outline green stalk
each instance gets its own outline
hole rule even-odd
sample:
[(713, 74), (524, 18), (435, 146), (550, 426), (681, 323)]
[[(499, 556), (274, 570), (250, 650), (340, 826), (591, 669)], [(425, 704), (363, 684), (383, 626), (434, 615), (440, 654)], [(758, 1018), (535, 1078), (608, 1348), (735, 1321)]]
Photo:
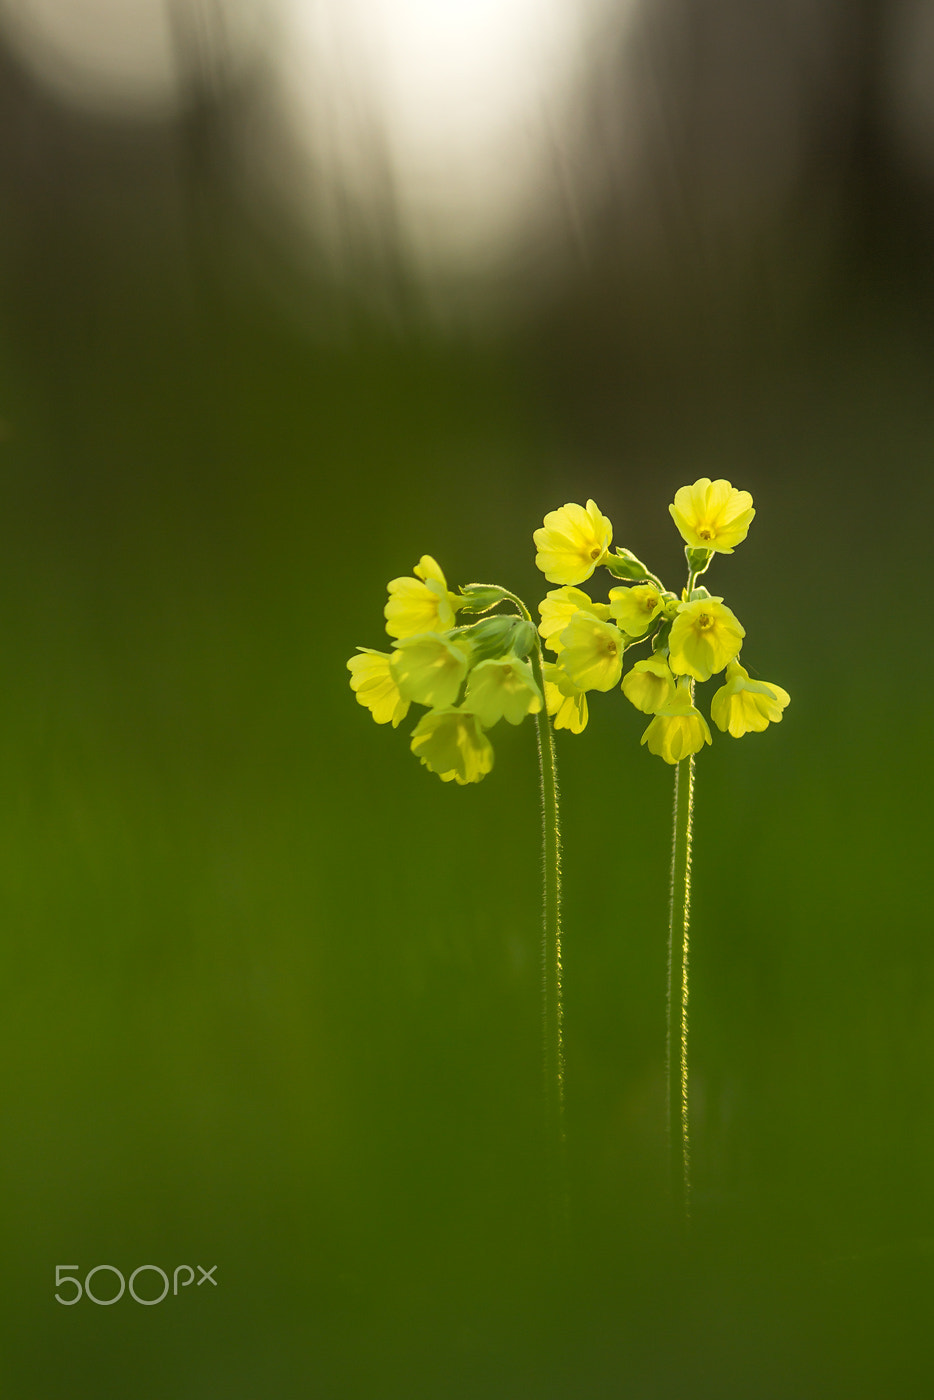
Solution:
[[(543, 861), (543, 935), (542, 960), (544, 1079), (548, 1134), (555, 1155), (555, 1192), (560, 1210), (563, 1214), (565, 1137), (564, 1118), (564, 1075), (561, 941), (561, 848), (557, 777), (552, 726), (544, 704), (536, 717), (542, 800)], [(535, 677), (544, 697), (544, 678), (541, 651), (537, 645), (530, 657)]]
[(667, 1057), (668, 1106), (667, 1119), (671, 1191), (680, 1217), (686, 1220), (690, 1213), (689, 1075), (688, 1060), (688, 978), (692, 832), (694, 791), (694, 755), (677, 764), (675, 771), (668, 960), (668, 1012)]
[[(568, 1200), (566, 1173), (566, 1143), (564, 1117), (564, 1073), (561, 941), (561, 847), (558, 788), (553, 730), (545, 703), (535, 717), (542, 800), (543, 869), (542, 978), (543, 1020), (543, 1076), (546, 1138), (549, 1163), (549, 1203), (554, 1241), (559, 1244), (567, 1236)], [(535, 679), (544, 699), (545, 683), (541, 643), (537, 640), (529, 658)], [(529, 612), (517, 595), (508, 595), (526, 621), (533, 621)]]

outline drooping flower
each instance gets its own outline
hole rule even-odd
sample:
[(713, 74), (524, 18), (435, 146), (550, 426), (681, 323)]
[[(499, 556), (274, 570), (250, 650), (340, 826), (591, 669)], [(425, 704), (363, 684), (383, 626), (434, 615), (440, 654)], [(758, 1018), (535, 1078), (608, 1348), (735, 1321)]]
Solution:
[(772, 683), (757, 682), (750, 679), (748, 673), (737, 660), (726, 667), (725, 683), (714, 695), (711, 702), (711, 717), (721, 731), (728, 732), (734, 737), (740, 737), (749, 732), (762, 732), (768, 724), (781, 721), (784, 710), (790, 702), (790, 695), (782, 688)]
[(675, 696), (675, 681), (666, 658), (660, 655), (654, 655), (636, 663), (622, 679), (622, 691), (633, 705), (644, 713), (655, 714)]
[(746, 539), (749, 526), (755, 514), (751, 493), (734, 489), (729, 481), (722, 479), (713, 481), (703, 476), (690, 486), (683, 487), (678, 490), (669, 511), (680, 533), (689, 546), (721, 553), (732, 553), (734, 546)]
[(662, 758), (666, 762), (673, 765), (712, 742), (709, 726), (701, 713), (694, 706), (690, 690), (690, 682), (683, 678), (677, 685), (675, 694), (669, 702), (660, 709), (643, 734), (641, 744), (647, 745), (650, 752)]
[(612, 588), (609, 593), (609, 606), (610, 614), (619, 627), (631, 637), (639, 637), (645, 634), (654, 618), (661, 612), (663, 605), (663, 598), (658, 588), (651, 584), (644, 584), (631, 587)]
[(582, 612), (575, 615), (559, 637), (562, 644), (561, 665), (579, 690), (609, 691), (619, 683), (625, 642), (622, 633), (613, 625)]
[(424, 554), (414, 568), (415, 577), (401, 577), (391, 580), (388, 585), (388, 600), (384, 609), (387, 633), (393, 638), (404, 638), (426, 632), (446, 632), (455, 625), (454, 609), (458, 599), (448, 591), (445, 576), (436, 561), (430, 556)]
[(435, 708), (444, 708), (454, 705), (469, 668), (468, 654), (465, 648), (434, 632), (428, 632), (398, 640), (390, 665), (390, 670), (402, 696), (407, 700)]
[(557, 653), (562, 650), (561, 633), (577, 613), (583, 611), (601, 620), (607, 619), (610, 615), (609, 605), (595, 602), (582, 590), (570, 586), (550, 591), (537, 606), (542, 618), (538, 629), (547, 647)]
[(548, 714), (552, 716), (554, 730), (566, 729), (575, 734), (581, 733), (588, 723), (588, 706), (585, 692), (577, 687), (560, 664), (546, 662), (543, 667), (545, 683), (545, 701)]
[(690, 676), (699, 681), (705, 681), (721, 670), (738, 655), (746, 632), (730, 609), (723, 604), (722, 598), (707, 597), (680, 604), (669, 638), (670, 664), (674, 674)]
[(350, 684), (356, 695), (358, 702), (369, 709), (375, 721), (379, 724), (391, 722), (395, 729), (409, 710), (410, 702), (402, 696), (389, 668), (392, 658), (389, 654), (366, 648), (357, 648), (360, 654), (349, 659), (346, 665), (351, 673)]
[(429, 711), (421, 720), (413, 732), (410, 747), (421, 763), (445, 782), (453, 780), (459, 785), (478, 782), (492, 769), (494, 758), (493, 749), (477, 717), (470, 713), (451, 708)]
[(576, 585), (588, 579), (607, 554), (612, 540), (612, 524), (601, 512), (593, 500), (588, 500), (586, 508), (571, 502), (545, 516), (542, 528), (535, 531), (533, 537), (537, 549), (536, 564), (549, 581), (561, 585)]
[(471, 671), (463, 709), (475, 714), (484, 728), (490, 728), (503, 718), (513, 725), (519, 724), (526, 715), (538, 713), (542, 709), (543, 698), (528, 662), (514, 657), (480, 661)]

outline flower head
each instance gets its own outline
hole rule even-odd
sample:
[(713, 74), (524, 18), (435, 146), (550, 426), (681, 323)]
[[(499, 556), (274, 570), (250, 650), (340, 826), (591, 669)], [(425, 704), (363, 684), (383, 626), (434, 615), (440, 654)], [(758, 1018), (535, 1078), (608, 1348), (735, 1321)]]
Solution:
[(610, 691), (619, 683), (622, 669), (622, 660), (625, 643), (622, 633), (613, 625), (582, 612), (575, 615), (559, 637), (562, 644), (561, 661), (563, 669), (580, 690)]
[(586, 508), (571, 502), (545, 516), (542, 528), (535, 531), (533, 537), (537, 549), (536, 564), (550, 582), (562, 585), (576, 585), (588, 579), (607, 554), (612, 538), (612, 523), (601, 513), (593, 500), (588, 500)]
[(669, 511), (681, 535), (690, 547), (705, 549), (720, 553), (732, 553), (734, 546), (745, 539), (755, 513), (750, 492), (735, 490), (729, 481), (722, 479), (713, 481), (703, 476), (691, 486), (682, 487), (678, 490)]
[(682, 679), (677, 686), (675, 694), (669, 702), (661, 708), (642, 736), (641, 743), (647, 745), (650, 752), (660, 757), (669, 764), (677, 764), (683, 758), (700, 751), (704, 745), (712, 742), (709, 726), (703, 716), (693, 705), (689, 681)]
[(666, 658), (660, 655), (654, 655), (636, 663), (623, 678), (622, 685), (623, 692), (633, 705), (644, 713), (655, 714), (675, 696), (675, 681)]
[(557, 653), (562, 650), (561, 633), (577, 613), (583, 611), (603, 621), (610, 616), (610, 607), (606, 604), (595, 603), (583, 590), (572, 587), (565, 587), (550, 591), (538, 605), (542, 620), (538, 629), (547, 647)]
[(639, 637), (645, 634), (654, 618), (661, 612), (663, 605), (663, 598), (658, 588), (651, 584), (643, 584), (632, 587), (623, 587), (611, 589), (609, 593), (609, 611), (617, 625), (631, 637)]
[(403, 638), (426, 632), (446, 632), (455, 625), (454, 607), (457, 602), (456, 597), (448, 592), (445, 576), (436, 561), (430, 556), (424, 554), (414, 568), (415, 577), (401, 577), (391, 580), (388, 585), (388, 600), (384, 609), (387, 633), (393, 638)]
[(463, 646), (459, 646), (437, 633), (428, 632), (399, 640), (390, 663), (391, 674), (404, 698), (430, 707), (443, 708), (454, 704), (469, 668), (468, 656)]
[(510, 658), (480, 661), (473, 669), (470, 675), (464, 709), (474, 714), (485, 728), (490, 728), (504, 717), (509, 724), (518, 725), (527, 714), (537, 714), (542, 708), (543, 698), (528, 662), (514, 657)]
[(771, 723), (779, 722), (790, 700), (789, 693), (773, 683), (756, 682), (750, 679), (747, 671), (736, 660), (726, 667), (725, 683), (714, 695), (711, 702), (711, 717), (721, 731), (728, 732), (734, 737), (740, 737), (749, 732), (761, 732)]
[(476, 715), (451, 708), (429, 711), (421, 720), (413, 732), (410, 747), (421, 763), (446, 782), (453, 780), (459, 785), (478, 782), (492, 769), (494, 758), (492, 747)]
[(669, 639), (670, 661), (672, 671), (679, 675), (688, 675), (699, 681), (705, 681), (721, 670), (738, 655), (746, 632), (730, 609), (724, 606), (722, 598), (706, 597), (681, 604), (673, 624)]
[(588, 706), (585, 692), (577, 687), (560, 664), (544, 663), (545, 701), (548, 714), (553, 717), (553, 729), (567, 729), (576, 734), (581, 733), (588, 723)]
[(378, 724), (391, 723), (395, 729), (409, 710), (410, 702), (403, 698), (390, 670), (391, 655), (367, 648), (358, 648), (359, 654), (349, 659), (346, 665), (351, 673), (350, 683), (359, 703), (367, 707)]

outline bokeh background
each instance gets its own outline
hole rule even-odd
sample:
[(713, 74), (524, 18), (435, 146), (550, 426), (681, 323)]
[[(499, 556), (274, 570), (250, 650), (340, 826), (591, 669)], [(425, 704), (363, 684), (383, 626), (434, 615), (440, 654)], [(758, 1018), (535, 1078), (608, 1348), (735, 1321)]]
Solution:
[[(4, 1281), (0, 1362), (9, 1396), (179, 1397), (872, 1397), (918, 1394), (929, 1381), (934, 1235), (934, 983), (930, 907), (932, 661), (929, 617), (934, 426), (934, 22), (915, 0), (580, 0), (344, 0), (3, 0), (0, 4), (0, 656)], [(644, 722), (619, 696), (596, 696), (584, 736), (558, 735), (565, 841), (565, 982), (571, 1245), (556, 1267), (547, 1231), (539, 1097), (539, 796), (532, 726), (495, 734), (496, 769), (475, 789), (443, 785), (412, 759), (405, 732), (377, 728), (349, 692), (345, 662), (356, 645), (381, 646), (385, 583), (430, 551), (454, 584), (483, 578), (541, 597), (530, 533), (558, 503), (595, 497), (625, 543), (677, 587), (684, 562), (666, 507), (677, 487), (706, 474), (752, 490), (759, 511), (746, 545), (710, 571), (749, 632), (744, 658), (794, 697), (782, 725), (738, 743), (720, 734), (698, 763), (692, 989), (694, 1224), (687, 1243), (671, 1225), (664, 1181), (665, 952), (672, 773), (638, 745)], [(217, 1285), (193, 1286), (155, 1307), (55, 1303), (55, 1266), (217, 1265)]]

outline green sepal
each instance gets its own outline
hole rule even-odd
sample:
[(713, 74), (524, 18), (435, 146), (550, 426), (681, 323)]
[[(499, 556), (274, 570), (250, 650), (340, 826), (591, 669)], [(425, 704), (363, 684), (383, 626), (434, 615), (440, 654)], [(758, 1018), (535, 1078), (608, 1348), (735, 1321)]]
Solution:
[(668, 645), (672, 624), (672, 620), (666, 620), (652, 637), (652, 650), (653, 654), (667, 654), (669, 648)]
[(699, 586), (692, 589), (688, 602), (702, 601), (708, 599), (712, 596), (707, 588), (703, 586)]
[[(475, 661), (503, 658), (510, 655), (524, 656), (528, 654), (536, 634), (533, 626), (519, 617), (512, 615), (498, 615), (484, 620), (464, 629), (470, 640)], [(525, 652), (521, 649), (529, 640)]]
[(468, 613), (483, 613), (495, 607), (509, 596), (507, 590), (495, 585), (469, 584), (461, 587), (460, 593), (462, 601), (458, 603), (459, 610)]
[(715, 551), (705, 548), (694, 547), (687, 545), (685, 549), (685, 555), (690, 573), (696, 577), (705, 572), (713, 557)]
[(512, 635), (512, 654), (521, 659), (526, 659), (537, 644), (537, 631), (534, 624), (522, 619), (518, 619)]
[(655, 583), (661, 589), (659, 581), (631, 551), (618, 548), (615, 554), (610, 554), (601, 562), (614, 577), (630, 581)]

